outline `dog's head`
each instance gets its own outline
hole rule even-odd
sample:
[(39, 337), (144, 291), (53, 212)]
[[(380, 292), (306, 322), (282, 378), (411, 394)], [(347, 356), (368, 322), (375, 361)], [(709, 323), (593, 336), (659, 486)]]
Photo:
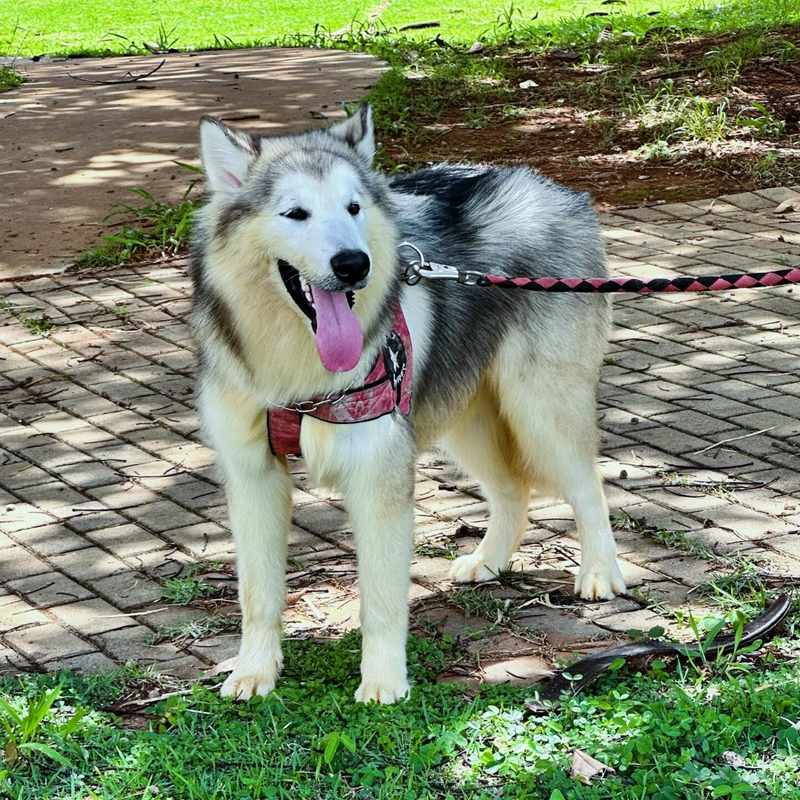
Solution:
[(258, 251), (259, 268), (268, 272), (313, 333), (322, 364), (331, 372), (347, 372), (357, 365), (363, 348), (362, 326), (358, 319), (360, 295), (373, 280), (375, 250), (383, 251), (378, 230), (385, 227), (386, 188), (372, 168), (375, 149), (371, 109), (363, 104), (352, 117), (323, 131), (313, 131), (300, 136), (273, 138), (254, 137), (206, 116), (201, 125), (201, 155), (212, 204), (217, 206), (217, 235), (234, 236), (238, 227), (246, 225), (248, 246)]

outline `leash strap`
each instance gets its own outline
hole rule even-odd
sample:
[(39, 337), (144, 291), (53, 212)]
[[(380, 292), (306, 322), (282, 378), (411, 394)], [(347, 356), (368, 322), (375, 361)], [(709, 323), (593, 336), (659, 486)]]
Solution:
[(682, 276), (644, 279), (620, 277), (605, 278), (541, 277), (537, 278), (504, 276), (470, 270), (462, 270), (455, 267), (426, 260), (421, 250), (411, 242), (402, 242), (397, 249), (410, 249), (414, 255), (407, 265), (404, 275), (405, 282), (412, 286), (424, 279), (433, 280), (455, 281), (463, 285), (559, 293), (632, 293), (728, 291), (764, 287), (772, 287), (788, 284), (800, 284), (800, 268), (791, 268), (752, 273), (737, 273), (715, 276)]
[(772, 287), (788, 284), (800, 284), (800, 268), (790, 268), (781, 270), (753, 273), (739, 273), (716, 276), (680, 276), (672, 278), (654, 278), (650, 279), (622, 278), (511, 278), (487, 274), (475, 285), (508, 289), (522, 289), (547, 292), (605, 293), (703, 292), (727, 291), (763, 287)]

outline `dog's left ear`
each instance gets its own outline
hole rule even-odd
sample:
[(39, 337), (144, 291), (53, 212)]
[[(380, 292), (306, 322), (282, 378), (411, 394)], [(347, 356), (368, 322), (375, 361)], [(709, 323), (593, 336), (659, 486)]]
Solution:
[(367, 103), (362, 103), (354, 114), (346, 120), (327, 129), (327, 133), (342, 140), (358, 154), (372, 168), (375, 151), (375, 144), (371, 105)]

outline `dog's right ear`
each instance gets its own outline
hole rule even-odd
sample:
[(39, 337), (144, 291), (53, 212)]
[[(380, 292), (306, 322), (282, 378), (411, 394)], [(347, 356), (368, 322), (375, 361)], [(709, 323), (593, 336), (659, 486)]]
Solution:
[(230, 128), (213, 117), (205, 116), (201, 122), (200, 131), (202, 164), (208, 186), (212, 193), (221, 193), (232, 194), (237, 192), (245, 181), (247, 174), (259, 151), (258, 140), (244, 132)]

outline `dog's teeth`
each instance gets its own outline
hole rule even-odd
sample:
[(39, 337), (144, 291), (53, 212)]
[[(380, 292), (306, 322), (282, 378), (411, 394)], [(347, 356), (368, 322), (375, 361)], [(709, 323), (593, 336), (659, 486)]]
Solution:
[(309, 293), (309, 286), (305, 278), (301, 275), (299, 277), (300, 285), (302, 289), (305, 293)]

